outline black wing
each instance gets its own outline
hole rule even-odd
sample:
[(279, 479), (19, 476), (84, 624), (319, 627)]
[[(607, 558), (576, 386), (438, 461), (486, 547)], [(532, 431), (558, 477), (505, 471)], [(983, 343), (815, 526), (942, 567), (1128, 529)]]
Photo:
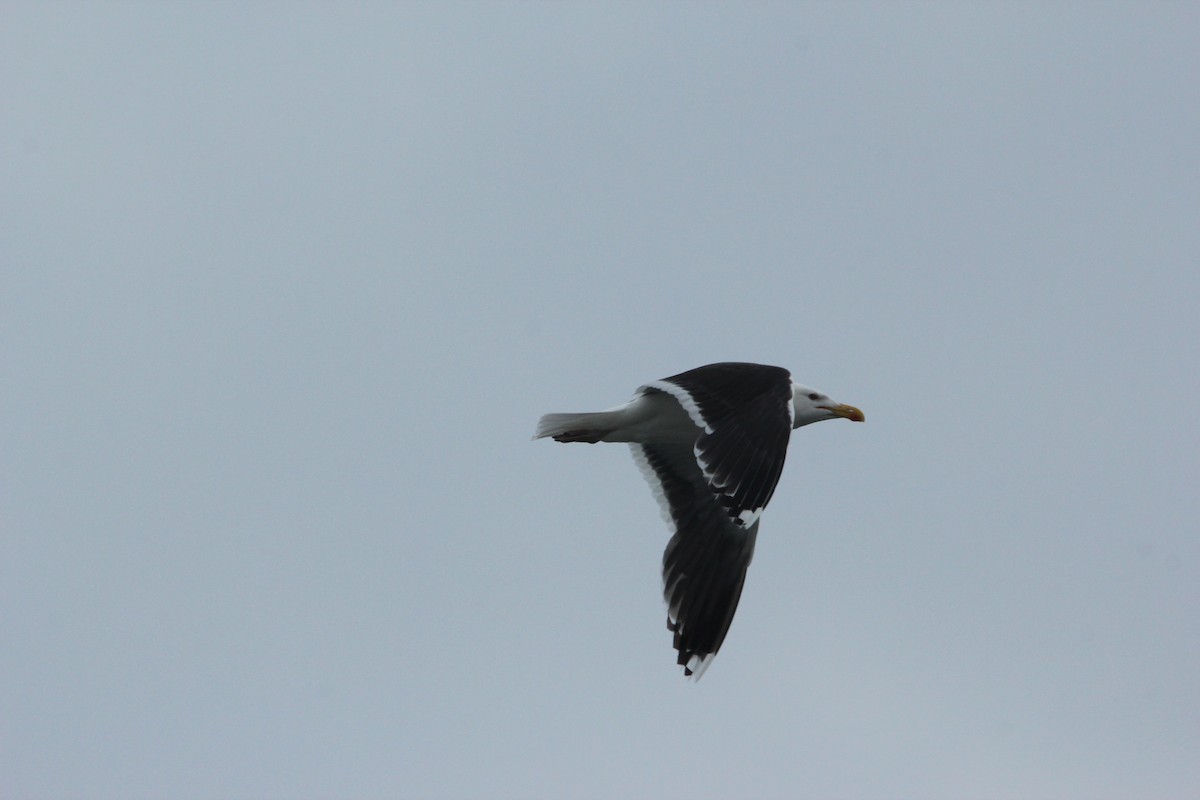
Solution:
[(755, 523), (772, 496), (783, 468), (793, 420), (791, 379), (788, 371), (778, 367), (741, 363), (719, 363), (695, 369), (657, 382), (655, 386), (669, 391), (672, 385), (684, 393), (671, 392), (705, 430), (696, 441), (694, 454), (711, 488), (735, 525), (749, 527)]
[(650, 484), (674, 533), (663, 554), (664, 595), (668, 608), (668, 627), (674, 634), (674, 646), (686, 675), (701, 674), (721, 646), (735, 614), (754, 549), (758, 522), (743, 527), (734, 523), (711, 490), (707, 479), (702, 473), (689, 446), (677, 444), (631, 444), (634, 457)]

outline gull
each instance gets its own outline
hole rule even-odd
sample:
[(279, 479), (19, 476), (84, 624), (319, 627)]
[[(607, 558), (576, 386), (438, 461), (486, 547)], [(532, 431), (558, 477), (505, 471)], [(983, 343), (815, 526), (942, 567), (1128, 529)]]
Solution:
[(668, 611), (667, 625), (685, 675), (699, 678), (722, 646), (736, 610), (753, 553), (760, 520), (780, 478), (792, 429), (820, 421), (839, 418), (862, 422), (865, 416), (858, 408), (833, 401), (827, 394), (794, 382), (786, 368), (749, 363), (723, 362), (697, 368), (641, 386), (629, 402), (602, 412), (547, 414), (540, 418), (534, 439), (549, 437), (561, 443), (628, 442), (635, 461), (649, 483), (672, 533), (663, 555), (663, 591)]

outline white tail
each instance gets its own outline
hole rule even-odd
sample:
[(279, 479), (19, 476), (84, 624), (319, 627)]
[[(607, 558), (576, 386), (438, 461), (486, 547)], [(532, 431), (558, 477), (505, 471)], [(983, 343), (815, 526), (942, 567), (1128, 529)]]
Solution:
[(538, 423), (534, 439), (549, 437), (561, 442), (585, 442), (594, 443), (600, 441), (604, 436), (613, 432), (619, 425), (622, 410), (582, 413), (553, 413), (542, 416)]
[(559, 442), (668, 442), (693, 443), (700, 431), (676, 399), (663, 392), (640, 393), (628, 403), (601, 412), (546, 414), (539, 421), (534, 438), (550, 437)]

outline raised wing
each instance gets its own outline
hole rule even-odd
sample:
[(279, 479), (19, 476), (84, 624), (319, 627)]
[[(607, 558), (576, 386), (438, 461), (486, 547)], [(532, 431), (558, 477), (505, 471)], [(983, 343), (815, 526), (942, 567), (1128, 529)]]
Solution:
[(649, 384), (647, 388), (667, 392), (674, 396), (703, 431), (695, 442), (694, 455), (711, 489), (734, 524), (747, 528), (756, 522), (769, 501), (782, 472), (793, 421), (791, 375), (783, 368), (741, 363), (720, 363), (699, 368)]

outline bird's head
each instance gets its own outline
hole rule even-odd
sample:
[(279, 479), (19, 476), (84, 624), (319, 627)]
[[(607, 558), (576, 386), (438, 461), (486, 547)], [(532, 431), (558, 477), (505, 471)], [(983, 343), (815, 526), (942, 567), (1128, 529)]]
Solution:
[(794, 413), (793, 428), (824, 420), (843, 418), (862, 423), (865, 419), (863, 412), (852, 406), (836, 402), (824, 393), (814, 389), (792, 383)]

